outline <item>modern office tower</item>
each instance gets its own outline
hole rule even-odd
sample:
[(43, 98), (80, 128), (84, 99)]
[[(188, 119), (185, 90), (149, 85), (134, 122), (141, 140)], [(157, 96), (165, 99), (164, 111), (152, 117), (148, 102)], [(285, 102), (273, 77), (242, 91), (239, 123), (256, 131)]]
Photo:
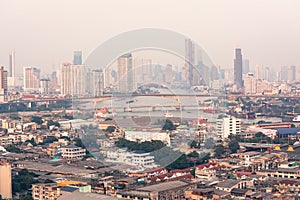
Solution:
[(58, 74), (56, 71), (54, 72), (52, 72), (50, 78), (50, 88), (54, 89), (55, 91), (57, 89), (59, 85)]
[(76, 65), (82, 65), (82, 51), (74, 51), (73, 64)]
[(122, 55), (122, 56), (118, 58), (118, 86), (119, 92), (130, 92), (134, 89), (133, 86), (134, 82), (133, 71), (132, 56), (129, 52), (129, 54)]
[(288, 79), (288, 71), (286, 66), (282, 66), (280, 72), (279, 71), (278, 81), (287, 81)]
[(287, 70), (287, 81), (291, 82), (296, 80), (296, 66), (290, 66)]
[(27, 66), (29, 67), (24, 67), (24, 90), (27, 91), (38, 91), (40, 87), (39, 88), (40, 78), (40, 69), (36, 69), (38, 68)]
[(256, 94), (257, 90), (256, 83), (256, 78), (255, 78), (253, 73), (249, 73), (246, 75), (244, 75), (244, 93), (247, 94)]
[(4, 199), (12, 199), (12, 182), (11, 171), (11, 167), (8, 163), (0, 162), (0, 194), (3, 200)]
[(86, 94), (86, 73), (85, 66), (83, 65), (73, 65), (73, 76), (74, 83), (73, 81), (74, 86), (73, 95), (80, 96), (82, 96)]
[(264, 75), (264, 79), (268, 81), (271, 81), (272, 80), (272, 76), (271, 69), (269, 67), (265, 67), (264, 72), (265, 70)]
[(194, 72), (197, 73), (194, 69), (195, 61), (195, 47), (193, 43), (190, 39), (185, 39), (185, 69), (187, 73), (187, 78), (188, 84), (192, 85), (191, 86), (195, 85), (194, 81), (195, 81), (193, 77), (194, 73)]
[(218, 68), (217, 67), (213, 65), (211, 68), (210, 73), (210, 79), (211, 81), (218, 80), (219, 79), (219, 75)]
[(13, 50), (9, 56), (9, 68), (8, 77), (15, 77), (15, 53)]
[(238, 90), (239, 89), (243, 87), (242, 74), (242, 60), (243, 62), (241, 50), (240, 48), (236, 48), (235, 51), (234, 68), (234, 82), (237, 86)]
[(87, 74), (88, 79), (87, 82), (87, 90), (90, 95), (95, 97), (102, 96), (103, 96), (104, 86), (104, 75), (102, 70), (89, 70)]
[(60, 76), (61, 82), (60, 84), (61, 88), (61, 93), (63, 96), (68, 95), (72, 95), (73, 93), (73, 84), (74, 80), (73, 71), (73, 65), (70, 63), (66, 62), (61, 65), (61, 78)]
[(50, 80), (48, 79), (40, 79), (40, 94), (44, 96), (49, 95), (50, 93)]
[(15, 53), (13, 50), (10, 55), (9, 53), (9, 64), (8, 79), (8, 87), (15, 87), (15, 83), (16, 85), (15, 80)]
[(264, 68), (262, 65), (256, 65), (255, 71), (255, 75), (256, 79), (259, 79), (264, 80), (265, 79)]
[(70, 63), (68, 63), (67, 62), (62, 64), (61, 69), (61, 94), (64, 95), (78, 96), (82, 96), (86, 94), (86, 75), (85, 66), (83, 65), (73, 65)]
[(152, 60), (150, 59), (141, 59), (137, 57), (136, 56), (133, 60), (134, 76), (135, 81), (136, 83), (134, 84), (136, 88), (137, 85), (143, 84), (143, 83), (152, 81), (153, 77), (155, 77), (154, 72), (154, 71), (152, 68)]
[(243, 74), (248, 74), (250, 69), (249, 62), (249, 60), (248, 59), (244, 59), (243, 62), (242, 66), (243, 70), (243, 72), (242, 70)]
[(7, 100), (7, 91), (8, 87), (7, 82), (7, 72), (2, 65), (0, 68), (0, 102), (6, 102)]
[(232, 135), (236, 135), (241, 133), (241, 120), (232, 116), (222, 116), (217, 119), (217, 134), (219, 138), (219, 139), (223, 140), (228, 138), (228, 136), (232, 134)]
[(154, 70), (153, 74), (154, 72), (154, 78), (155, 82), (163, 82), (164, 80), (163, 68), (162, 67), (160, 64), (157, 64), (153, 66), (153, 72)]
[(164, 71), (164, 81), (167, 83), (172, 83), (173, 79), (173, 74), (172, 65), (168, 64), (167, 64)]

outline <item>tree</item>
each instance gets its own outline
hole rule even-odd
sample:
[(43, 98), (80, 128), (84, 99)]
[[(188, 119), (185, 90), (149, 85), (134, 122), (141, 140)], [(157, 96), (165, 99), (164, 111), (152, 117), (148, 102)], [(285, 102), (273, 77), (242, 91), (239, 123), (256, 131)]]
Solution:
[(45, 140), (44, 138), (44, 142), (45, 144), (48, 143), (52, 143), (56, 141), (58, 141), (58, 139), (54, 136), (47, 136)]
[(21, 195), (20, 200), (33, 200), (32, 196), (31, 196), (27, 194), (27, 195), (22, 196)]
[(85, 147), (81, 139), (80, 138), (76, 138), (74, 139), (75, 145), (75, 146), (85, 148)]
[(43, 122), (42, 118), (38, 116), (32, 116), (31, 121), (37, 123), (39, 125), (41, 125)]
[(116, 127), (114, 126), (108, 126), (106, 130), (107, 132), (111, 133), (115, 131), (116, 129)]
[(258, 132), (255, 134), (255, 138), (260, 138), (265, 137), (265, 136), (262, 132)]
[(162, 129), (163, 130), (167, 131), (176, 130), (176, 127), (171, 120), (167, 119), (166, 119), (165, 123)]
[(212, 138), (207, 138), (204, 144), (204, 148), (209, 149), (213, 149), (215, 146), (215, 140)]
[(17, 153), (22, 153), (21, 149), (12, 144), (8, 144), (10, 145), (5, 146), (5, 148), (8, 152)]
[(191, 158), (199, 158), (199, 154), (195, 151), (192, 152), (187, 155), (187, 156)]
[(224, 146), (220, 144), (221, 145), (217, 145), (214, 150), (215, 153), (215, 157), (220, 158), (223, 156), (226, 151), (225, 150)]
[(230, 150), (231, 153), (237, 153), (237, 150), (241, 149), (240, 148), (239, 142), (235, 139), (231, 139), (228, 144), (228, 146)]

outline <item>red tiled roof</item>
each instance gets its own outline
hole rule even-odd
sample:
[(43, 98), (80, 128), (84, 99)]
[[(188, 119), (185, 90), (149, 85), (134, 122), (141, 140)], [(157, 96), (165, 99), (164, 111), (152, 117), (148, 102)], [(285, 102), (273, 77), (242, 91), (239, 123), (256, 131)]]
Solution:
[(165, 168), (155, 168), (157, 169), (153, 169), (146, 171), (146, 173), (150, 174), (148, 173), (160, 172), (166, 170)]

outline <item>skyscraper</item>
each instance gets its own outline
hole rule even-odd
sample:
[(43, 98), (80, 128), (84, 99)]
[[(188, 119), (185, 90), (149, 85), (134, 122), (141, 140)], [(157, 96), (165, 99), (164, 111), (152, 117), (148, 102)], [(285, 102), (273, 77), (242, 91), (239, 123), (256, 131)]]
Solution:
[(248, 74), (250, 69), (249, 64), (249, 60), (248, 59), (244, 59), (243, 62), (242, 66), (243, 70), (242, 74), (243, 73), (244, 74)]
[(118, 60), (118, 78), (119, 92), (130, 92), (134, 89), (133, 86), (134, 82), (133, 71), (132, 56), (129, 52), (129, 54), (122, 55)]
[(49, 95), (50, 91), (50, 80), (48, 79), (41, 79), (40, 82), (40, 91), (41, 95), (45, 96), (48, 95)]
[(82, 51), (74, 51), (74, 55), (73, 62), (74, 65), (82, 65)]
[(102, 70), (100, 69), (95, 70), (91, 70), (89, 69), (87, 73), (87, 80), (86, 89), (88, 94), (94, 97), (102, 96), (103, 95), (104, 87), (104, 74)]
[(27, 91), (38, 91), (40, 87), (39, 88), (40, 80), (40, 69), (36, 69), (38, 68), (28, 66), (24, 68), (24, 90)]
[(7, 72), (2, 65), (0, 68), (0, 102), (6, 102), (7, 100), (7, 88), (8, 90), (7, 81)]
[(73, 72), (72, 67), (74, 66), (70, 63), (66, 62), (61, 65), (61, 79), (60, 77), (61, 84), (60, 82), (61, 90), (61, 94), (65, 96), (66, 95), (72, 95), (73, 93)]
[(15, 53), (13, 50), (9, 56), (9, 68), (8, 77), (15, 77)]
[(234, 82), (237, 86), (238, 90), (239, 89), (243, 87), (242, 72), (242, 62), (243, 62), (241, 50), (240, 48), (236, 48), (235, 51), (234, 68)]
[(0, 162), (0, 194), (3, 200), (4, 199), (12, 199), (12, 184), (11, 171), (11, 167), (8, 163)]
[(256, 81), (257, 83), (255, 76), (254, 78), (254, 74), (253, 73), (249, 73), (246, 75), (244, 75), (244, 90), (245, 94), (256, 94), (257, 91), (256, 84), (257, 86)]
[(194, 82), (196, 81), (193, 76), (194, 73), (193, 72), (197, 73), (197, 70), (194, 70), (195, 58), (195, 48), (193, 43), (190, 39), (186, 39), (185, 42), (185, 69), (187, 73), (187, 78), (188, 84), (192, 85), (198, 84)]
[(85, 66), (83, 65), (73, 65), (70, 63), (66, 62), (61, 65), (61, 80), (60, 78), (61, 84), (60, 83), (61, 89), (61, 94), (64, 95), (72, 95), (81, 96), (85, 94), (86, 94), (86, 75)]

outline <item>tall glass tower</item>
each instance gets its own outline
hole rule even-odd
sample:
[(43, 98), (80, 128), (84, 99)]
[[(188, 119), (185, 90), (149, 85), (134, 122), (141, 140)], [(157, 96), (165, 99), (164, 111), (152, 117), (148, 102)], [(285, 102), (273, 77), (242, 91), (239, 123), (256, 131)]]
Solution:
[(236, 48), (235, 51), (234, 68), (234, 83), (237, 85), (238, 89), (239, 89), (243, 87), (242, 72), (243, 72), (242, 63), (243, 62), (241, 50), (240, 48)]
[(82, 51), (74, 51), (74, 55), (73, 62), (74, 65), (82, 65)]

